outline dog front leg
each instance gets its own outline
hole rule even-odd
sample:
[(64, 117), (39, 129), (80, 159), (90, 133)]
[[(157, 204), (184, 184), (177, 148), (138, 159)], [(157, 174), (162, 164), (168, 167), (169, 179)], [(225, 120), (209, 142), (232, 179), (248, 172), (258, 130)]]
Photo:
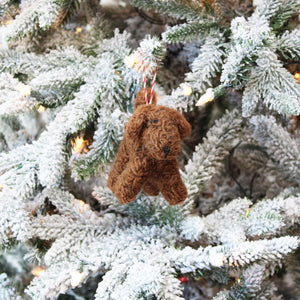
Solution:
[(174, 205), (183, 203), (185, 199), (186, 199), (188, 194), (185, 186), (181, 178), (176, 160), (171, 162), (167, 162), (169, 163), (166, 165), (161, 173), (160, 188), (162, 194), (169, 203), (170, 205)]
[(135, 199), (137, 195), (140, 191), (148, 176), (149, 171), (146, 162), (142, 160), (135, 160), (134, 163), (128, 163), (127, 167), (119, 177), (115, 185), (114, 189), (114, 193), (118, 200), (119, 200), (120, 204), (124, 204), (129, 203)]

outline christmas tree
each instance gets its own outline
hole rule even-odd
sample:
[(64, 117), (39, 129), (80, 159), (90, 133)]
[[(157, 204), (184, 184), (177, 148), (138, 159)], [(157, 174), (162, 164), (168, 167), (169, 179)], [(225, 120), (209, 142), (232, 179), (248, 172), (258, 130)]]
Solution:
[[(298, 22), (299, 0), (232, 1), (228, 0), (139, 0), (117, 1), (77, 0), (0, 0), (0, 243), (0, 299), (216, 299), (296, 299), (299, 295), (300, 141), (300, 34)], [(183, 204), (169, 205), (162, 195), (149, 196), (141, 190), (135, 201), (121, 206), (107, 185), (107, 179), (124, 133), (124, 126), (132, 116), (135, 96), (147, 86), (154, 88), (159, 104), (180, 111), (192, 126), (192, 134), (182, 141), (178, 164), (188, 195)]]

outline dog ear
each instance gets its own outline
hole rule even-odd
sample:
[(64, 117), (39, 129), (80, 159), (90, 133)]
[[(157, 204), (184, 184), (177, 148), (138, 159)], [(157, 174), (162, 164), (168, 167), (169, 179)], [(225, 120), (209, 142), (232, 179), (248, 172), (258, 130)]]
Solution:
[[(144, 105), (145, 105), (145, 90), (143, 87), (137, 94), (135, 101), (134, 110), (136, 110), (139, 106)], [(153, 96), (151, 105), (156, 105), (157, 101), (157, 97), (156, 93), (153, 93)], [(148, 98), (150, 98), (151, 92), (151, 88), (147, 88), (147, 94)]]
[(191, 131), (191, 126), (186, 120), (182, 114), (177, 111), (172, 109), (172, 118), (175, 122), (178, 128), (180, 134), (181, 140), (189, 135), (190, 135)]
[(146, 112), (147, 110), (145, 106), (141, 106), (136, 109), (128, 122), (125, 126), (125, 131), (129, 139), (134, 139), (132, 140), (139, 139), (141, 136), (142, 132), (146, 125), (147, 120), (147, 116)]

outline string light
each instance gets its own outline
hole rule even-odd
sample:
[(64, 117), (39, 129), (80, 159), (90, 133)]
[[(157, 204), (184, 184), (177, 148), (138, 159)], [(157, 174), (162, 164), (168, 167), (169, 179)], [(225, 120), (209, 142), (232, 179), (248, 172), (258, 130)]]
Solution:
[(240, 284), (241, 282), (240, 278), (236, 278), (236, 280), (235, 280), (237, 284)]
[(215, 253), (210, 259), (210, 263), (214, 266), (216, 267), (220, 267), (223, 266), (225, 259), (225, 257), (223, 253)]
[(245, 218), (247, 218), (251, 210), (249, 207), (246, 211), (245, 216)]
[(87, 211), (88, 209), (89, 211), (89, 205), (84, 202), (85, 201), (75, 199), (75, 207), (78, 212), (82, 213)]
[(38, 107), (37, 111), (40, 113), (44, 112), (46, 109), (43, 105), (38, 105)]
[(0, 183), (0, 191), (4, 190), (3, 189), (3, 187)]
[(300, 73), (296, 72), (294, 75), (294, 78), (298, 81), (296, 82), (300, 84)]
[(39, 277), (45, 272), (45, 269), (41, 267), (34, 267), (31, 271), (31, 272), (34, 276)]
[(18, 92), (19, 91), (23, 96), (29, 96), (31, 93), (31, 87), (28, 85), (22, 84), (18, 84), (16, 88)]
[(78, 34), (82, 32), (82, 28), (81, 27), (77, 27), (75, 33), (76, 34)]
[(84, 275), (81, 273), (77, 271), (74, 271), (71, 276), (71, 285), (74, 287), (78, 286), (83, 280), (84, 279)]
[(183, 90), (183, 94), (186, 96), (190, 96), (191, 95), (193, 91), (191, 87), (187, 85), (184, 85)]
[(78, 154), (79, 152), (79, 154), (87, 152), (86, 145), (87, 147), (88, 142), (81, 137), (77, 137), (72, 143), (72, 153), (74, 154)]
[(212, 101), (213, 99), (214, 101), (214, 94), (213, 89), (209, 88), (204, 95), (202, 95), (196, 104), (196, 106), (200, 106)]
[(12, 23), (12, 20), (7, 20), (5, 24), (6, 25), (8, 25)]
[(126, 56), (124, 60), (125, 65), (129, 68), (133, 68), (133, 66), (134, 66), (136, 62), (134, 57), (131, 55), (130, 56)]

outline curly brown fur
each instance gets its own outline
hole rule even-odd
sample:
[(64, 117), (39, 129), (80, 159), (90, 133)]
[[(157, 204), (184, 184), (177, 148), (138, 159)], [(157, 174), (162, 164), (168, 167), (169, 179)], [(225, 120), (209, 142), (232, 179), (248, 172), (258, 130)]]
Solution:
[(179, 170), (176, 158), (180, 150), (180, 140), (189, 135), (191, 131), (191, 126), (179, 112), (164, 106), (155, 106), (156, 98), (152, 105), (141, 105), (144, 95), (138, 94), (136, 101), (137, 107), (129, 121), (125, 126), (125, 133), (110, 173), (108, 181), (108, 186), (113, 192), (121, 204), (129, 203), (134, 200), (139, 192), (142, 188), (148, 194), (152, 196), (156, 195), (160, 192), (171, 205), (180, 204), (187, 198), (187, 190), (180, 176)]
[[(134, 110), (138, 109), (136, 108), (142, 105), (145, 105), (145, 90), (143, 89), (141, 89), (137, 94), (135, 101)], [(151, 103), (152, 105), (156, 105), (157, 101), (157, 97), (155, 93), (154, 92), (153, 97)], [(147, 93), (148, 99), (150, 98), (151, 90), (150, 88), (147, 88)]]

